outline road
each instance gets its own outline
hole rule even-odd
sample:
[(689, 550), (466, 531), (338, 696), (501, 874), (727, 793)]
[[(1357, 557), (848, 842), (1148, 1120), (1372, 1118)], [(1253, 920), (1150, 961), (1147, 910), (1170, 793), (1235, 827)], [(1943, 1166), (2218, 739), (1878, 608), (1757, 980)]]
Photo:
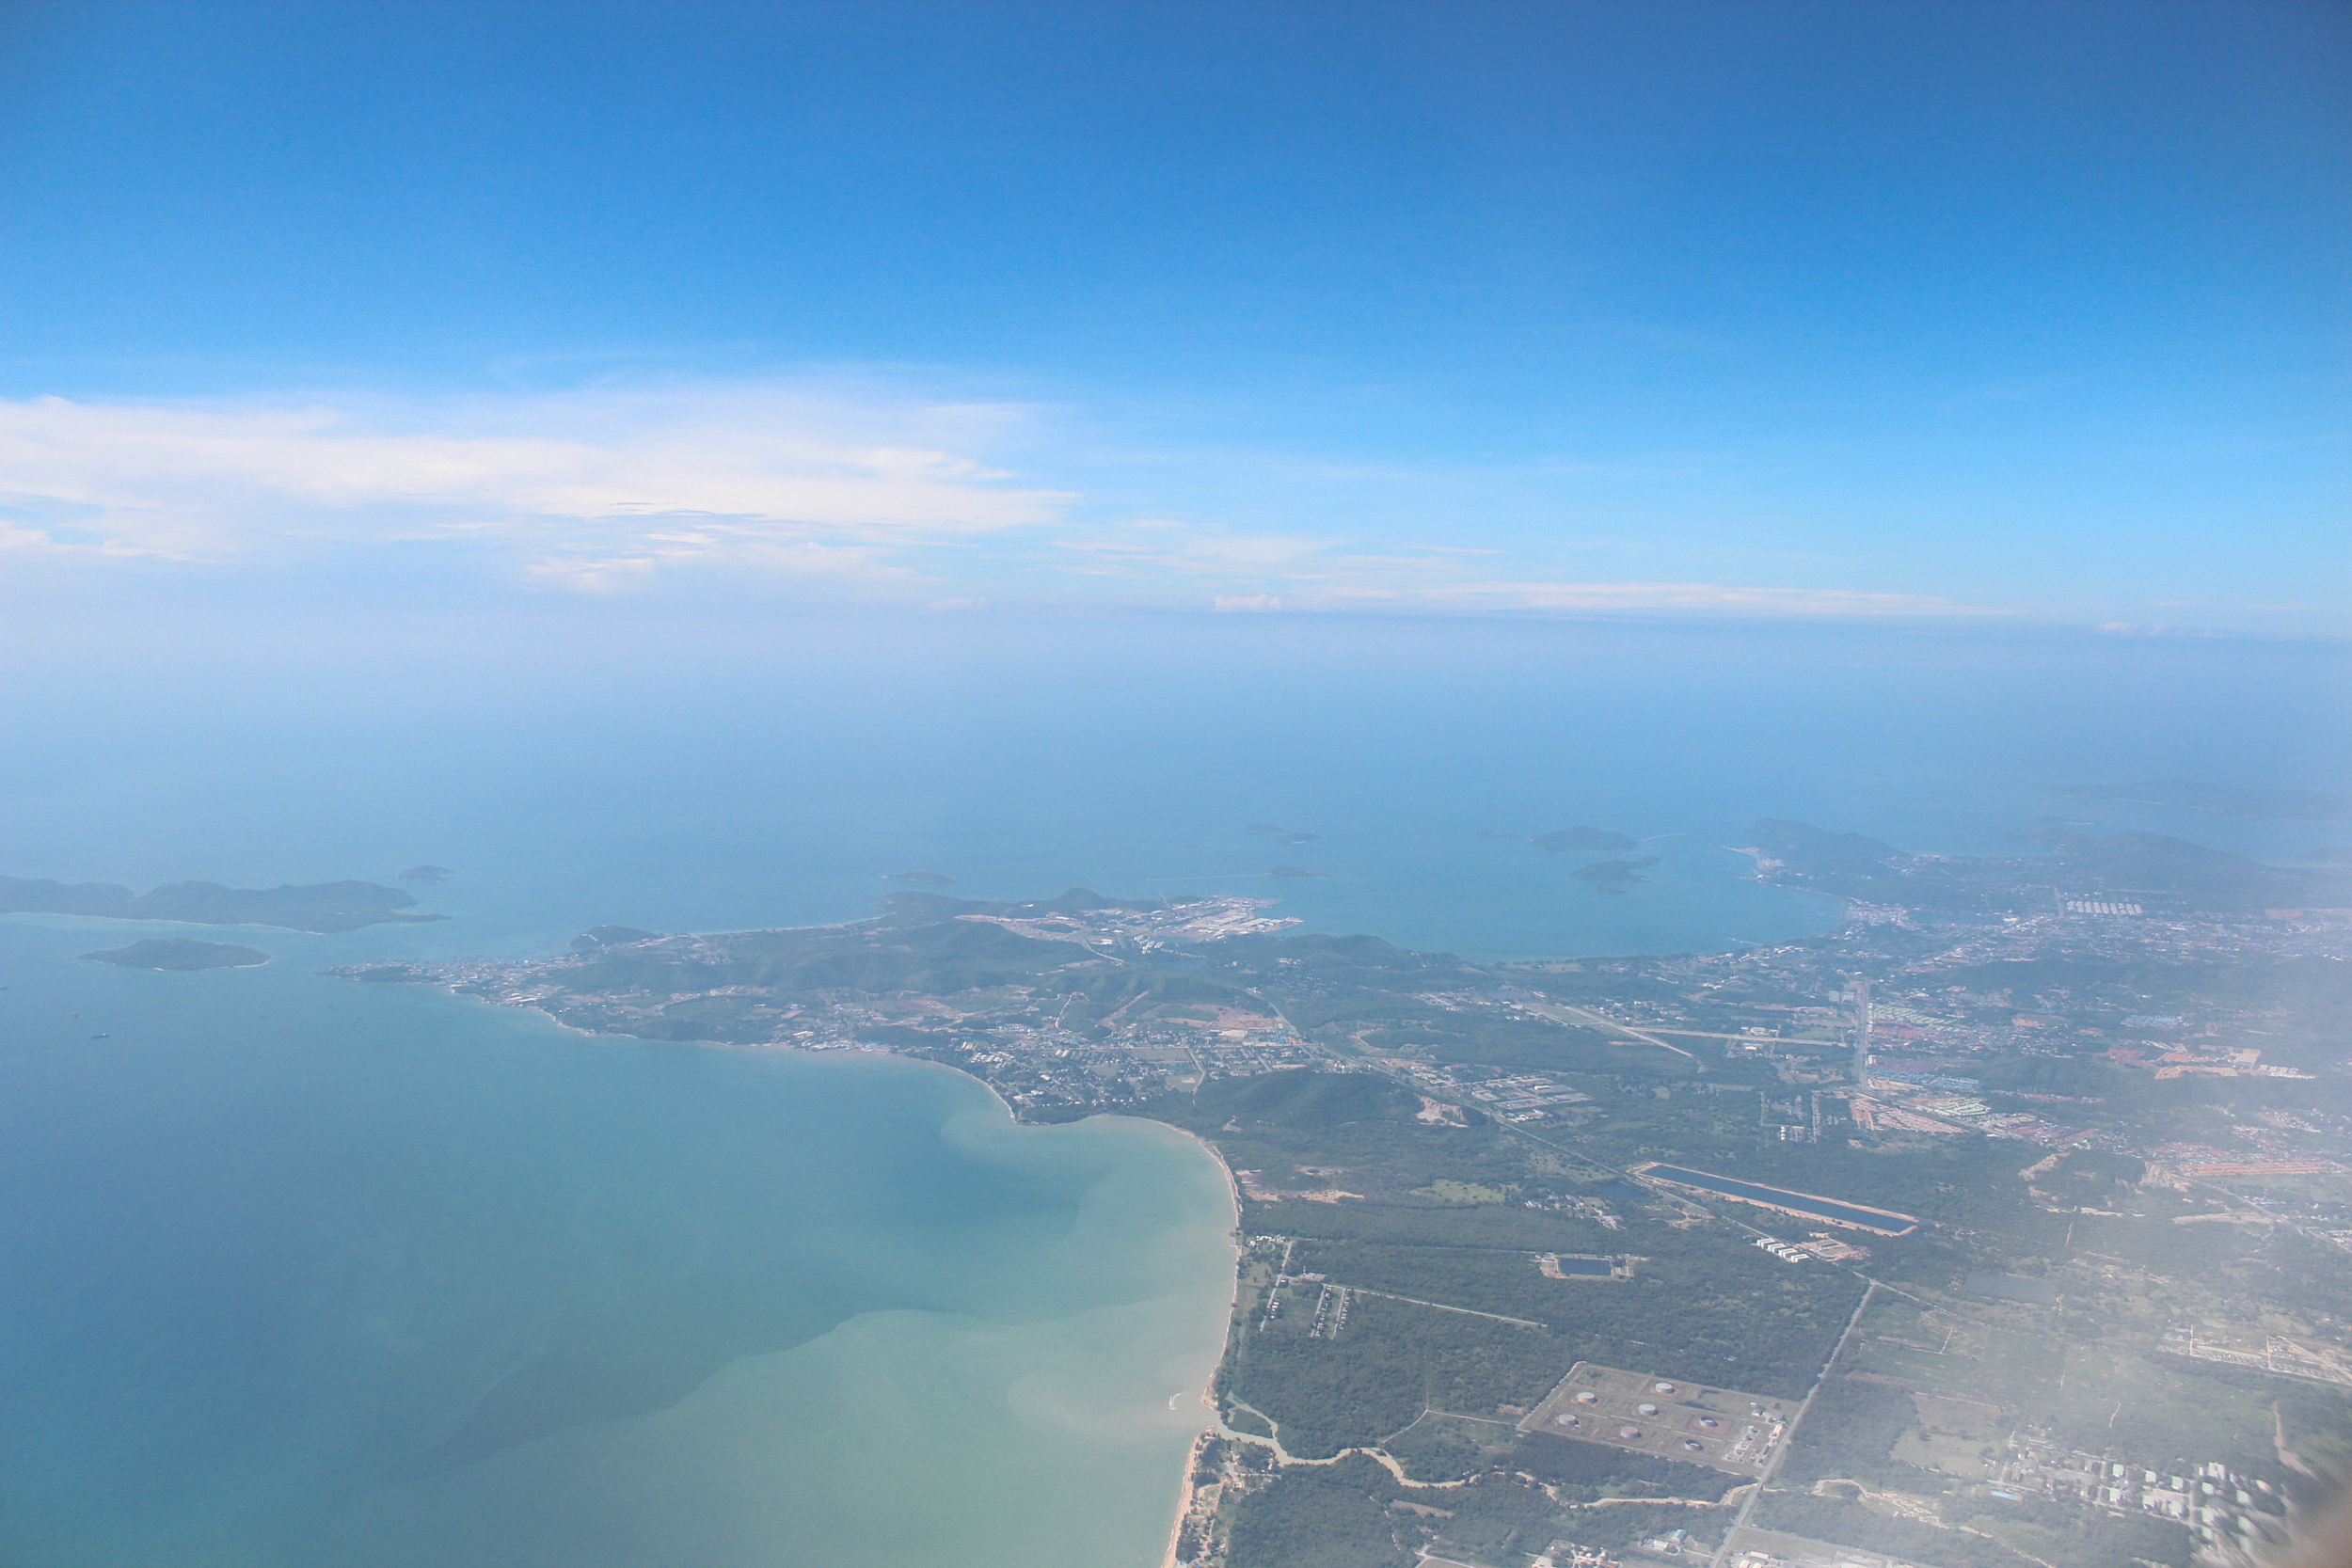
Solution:
[(1810, 1390), (1789, 1421), (1765, 1468), (1750, 1493), (1709, 1563), (1709, 1568), (1721, 1568), (1734, 1543), (1781, 1464), (1815, 1398), (1825, 1384), (1878, 1287), (1877, 1281), (1870, 1281)]
[(1550, 1325), (1539, 1323), (1445, 1304), (1431, 1302), (1358, 1287), (1345, 1287), (1354, 1293), (1379, 1297), (1519, 1326), (1548, 1330)]

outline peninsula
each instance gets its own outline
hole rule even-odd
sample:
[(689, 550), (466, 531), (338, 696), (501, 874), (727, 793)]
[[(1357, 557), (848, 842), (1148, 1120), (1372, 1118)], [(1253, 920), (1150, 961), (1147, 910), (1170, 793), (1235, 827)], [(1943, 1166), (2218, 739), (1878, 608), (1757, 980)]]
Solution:
[(1202, 1137), (1233, 1173), (1245, 1249), (1211, 1427), (1195, 1449), (1170, 1560), (1190, 1568), (1525, 1568), (1868, 1560), (1886, 1568), (2189, 1568), (2198, 1552), (2277, 1532), (2290, 1506), (2320, 1496), (2313, 1455), (2352, 1456), (2352, 914), (2247, 906), (2279, 869), (2156, 835), (2068, 836), (2016, 856), (1957, 861), (1799, 823), (1760, 822), (1748, 832), (1764, 879), (1846, 897), (1844, 923), (1821, 937), (1728, 953), (1488, 963), (1304, 930), (1266, 899), (1114, 900), (1082, 889), (1026, 904), (897, 892), (876, 920), (822, 928), (666, 936), (603, 927), (561, 957), (349, 969), (354, 979), (436, 984), (594, 1032), (746, 1050), (884, 1051), (953, 1066), (991, 1083), (1024, 1121), (1147, 1116)]
[(49, 913), (221, 926), (264, 926), (319, 934), (342, 932), (378, 924), (440, 921), (448, 916), (408, 912), (417, 900), (403, 890), (358, 880), (268, 889), (238, 889), (207, 882), (167, 883), (140, 895), (115, 884), (66, 884), (52, 880), (0, 877), (0, 912)]
[(82, 954), (81, 958), (126, 968), (178, 972), (260, 966), (272, 960), (269, 954), (248, 947), (186, 939), (147, 939), (121, 948)]

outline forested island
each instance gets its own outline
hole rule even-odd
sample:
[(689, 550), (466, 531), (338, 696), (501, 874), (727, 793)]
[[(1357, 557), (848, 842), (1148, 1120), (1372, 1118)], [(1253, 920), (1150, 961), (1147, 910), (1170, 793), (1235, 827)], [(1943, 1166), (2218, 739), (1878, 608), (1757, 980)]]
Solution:
[(409, 912), (417, 899), (402, 890), (358, 880), (268, 889), (238, 889), (207, 882), (170, 883), (136, 895), (121, 885), (0, 878), (0, 912), (51, 913), (223, 926), (245, 925), (266, 926), (319, 934), (342, 932), (380, 924), (439, 921), (446, 915)]

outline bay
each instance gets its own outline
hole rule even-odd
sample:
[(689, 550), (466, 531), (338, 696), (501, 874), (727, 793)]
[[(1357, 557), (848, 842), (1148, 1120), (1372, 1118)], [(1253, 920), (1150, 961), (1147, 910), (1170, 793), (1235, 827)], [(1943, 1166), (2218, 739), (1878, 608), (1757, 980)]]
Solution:
[(1172, 1479), (1200, 1423), (1230, 1294), (1232, 1211), (1221, 1169), (1190, 1140), (1149, 1123), (1016, 1129), (987, 1089), (953, 1072), (889, 1058), (779, 1057), (579, 1037), (538, 1019), (399, 988), (364, 988), (310, 974), (335, 940), (254, 932), (279, 958), (266, 968), (169, 975), (75, 963), (98, 923), (0, 924), (8, 1099), (0, 1124), (0, 1383), (8, 1392), (0, 1537), (9, 1562), (137, 1564), (933, 1562), (1155, 1563), (1173, 1511)]

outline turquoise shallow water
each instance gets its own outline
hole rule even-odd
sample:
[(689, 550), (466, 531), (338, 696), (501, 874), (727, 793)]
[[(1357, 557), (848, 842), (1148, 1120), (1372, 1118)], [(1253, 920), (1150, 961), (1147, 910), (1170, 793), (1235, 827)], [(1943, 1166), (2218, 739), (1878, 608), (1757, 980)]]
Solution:
[[(906, 869), (943, 872), (967, 895), (1257, 892), (1316, 927), (1483, 957), (1706, 949), (1822, 929), (1835, 907), (1742, 879), (1740, 830), (1756, 816), (1796, 816), (1931, 850), (1984, 852), (2051, 814), (2170, 832), (2278, 859), (2345, 840), (2343, 827), (2240, 821), (2051, 797), (2038, 784), (2166, 775), (2332, 788), (2344, 773), (2341, 658), (2302, 649), (2149, 648), (1550, 627), (1298, 631), (1260, 624), (1167, 629), (1047, 628), (1008, 644), (954, 630), (573, 642), (491, 661), (472, 643), (167, 662), (61, 661), (0, 691), (0, 872), (121, 881), (385, 879), (423, 860), (457, 873), (419, 894), (449, 922), (328, 936), (234, 932), (278, 958), (259, 970), (150, 975), (72, 961), (157, 929), (14, 917), (0, 922), (0, 1560), (61, 1568), (363, 1565), (1113, 1564), (1156, 1560), (1231, 1291), (1228, 1195), (1212, 1159), (1166, 1130), (1126, 1121), (1015, 1130), (979, 1085), (891, 1059), (789, 1059), (571, 1036), (534, 1017), (313, 973), (369, 957), (550, 952), (590, 924), (710, 930), (860, 918)], [(1649, 880), (1606, 895), (1569, 876), (1579, 861), (1477, 832), (1536, 832), (1581, 822), (1642, 837)], [(1290, 847), (1242, 831), (1256, 821), (1319, 835)], [(1277, 861), (1330, 875), (1270, 882)]]
[(1202, 1387), (1218, 1354), (1230, 1280), (1229, 1196), (1212, 1157), (1168, 1129), (1127, 1121), (1016, 1130), (986, 1089), (958, 1074), (887, 1058), (781, 1058), (577, 1037), (532, 1016), (310, 975), (334, 941), (256, 933), (284, 957), (267, 968), (171, 976), (70, 961), (123, 927), (0, 924), (9, 1100), (0, 1117), (0, 1382), (8, 1389), (0, 1557), (13, 1564), (731, 1564), (777, 1561), (1117, 1563), (1156, 1561)]

